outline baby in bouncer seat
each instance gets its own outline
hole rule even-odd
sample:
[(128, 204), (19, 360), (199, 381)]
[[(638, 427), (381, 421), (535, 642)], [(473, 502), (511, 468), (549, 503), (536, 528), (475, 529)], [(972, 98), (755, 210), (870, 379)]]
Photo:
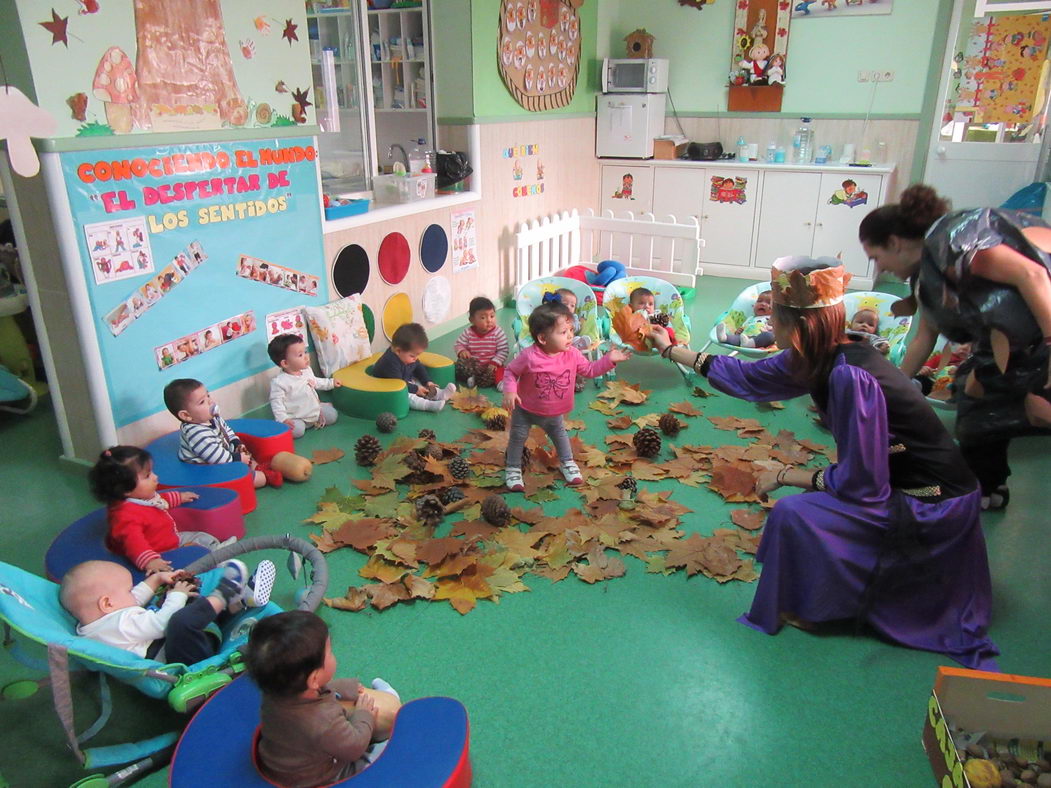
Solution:
[(736, 332), (731, 333), (724, 322), (720, 322), (716, 327), (716, 335), (719, 342), (726, 345), (751, 348), (766, 348), (774, 345), (774, 337), (771, 320), (772, 312), (772, 294), (769, 289), (758, 294), (753, 309), (753, 317), (747, 319)]

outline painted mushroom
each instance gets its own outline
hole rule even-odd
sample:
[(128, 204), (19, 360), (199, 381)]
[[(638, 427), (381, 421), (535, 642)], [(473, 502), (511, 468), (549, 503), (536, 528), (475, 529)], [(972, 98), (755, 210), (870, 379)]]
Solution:
[(107, 122), (115, 134), (129, 133), (132, 128), (132, 106), (137, 98), (136, 76), (134, 66), (130, 58), (118, 47), (113, 46), (106, 50), (98, 65), (92, 86), (93, 95), (104, 103)]

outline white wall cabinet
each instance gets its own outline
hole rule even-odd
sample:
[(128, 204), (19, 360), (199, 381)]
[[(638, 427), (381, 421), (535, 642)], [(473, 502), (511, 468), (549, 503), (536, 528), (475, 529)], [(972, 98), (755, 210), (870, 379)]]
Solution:
[[(600, 208), (620, 214), (628, 210), (635, 214), (652, 213), (660, 219), (670, 215), (681, 221), (690, 216), (697, 217), (705, 244), (700, 253), (707, 273), (762, 280), (774, 259), (787, 255), (840, 256), (861, 287), (871, 285), (871, 267), (857, 239), (858, 226), (865, 215), (886, 200), (894, 168), (802, 167), (779, 165), (650, 160), (643, 162), (603, 162)], [(623, 197), (624, 176), (630, 175), (631, 198)]]

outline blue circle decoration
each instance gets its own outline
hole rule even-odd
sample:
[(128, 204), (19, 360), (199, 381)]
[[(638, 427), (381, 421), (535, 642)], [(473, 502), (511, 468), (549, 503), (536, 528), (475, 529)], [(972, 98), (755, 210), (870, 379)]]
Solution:
[(368, 284), (370, 273), (370, 267), (368, 254), (360, 245), (352, 244), (343, 248), (338, 254), (333, 265), (332, 274), (333, 283), (340, 296), (344, 297), (363, 292)]
[(430, 273), (434, 273), (440, 270), (446, 262), (449, 248), (448, 238), (445, 229), (437, 224), (431, 224), (424, 232), (421, 238), (420, 249), (420, 256), (423, 267)]

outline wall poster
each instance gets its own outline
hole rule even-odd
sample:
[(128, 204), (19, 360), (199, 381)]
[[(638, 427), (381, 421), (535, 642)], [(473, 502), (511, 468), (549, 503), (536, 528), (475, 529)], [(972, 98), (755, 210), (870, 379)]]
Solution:
[(478, 266), (475, 210), (474, 209), (457, 212), (453, 212), (450, 217), (452, 244), (451, 256), (453, 272), (456, 273)]

